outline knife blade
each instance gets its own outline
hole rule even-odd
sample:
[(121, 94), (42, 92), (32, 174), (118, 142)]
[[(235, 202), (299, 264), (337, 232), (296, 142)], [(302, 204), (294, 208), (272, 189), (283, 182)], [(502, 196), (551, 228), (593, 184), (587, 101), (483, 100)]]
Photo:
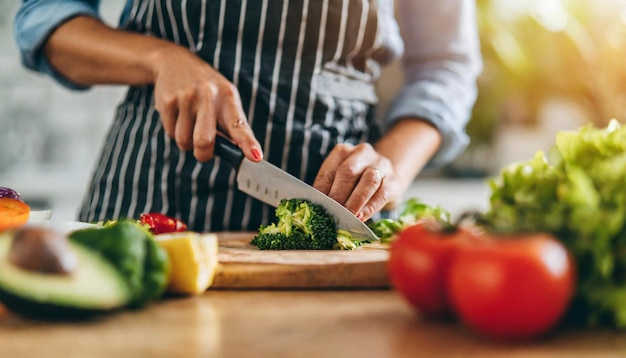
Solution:
[(335, 219), (338, 229), (350, 232), (353, 238), (375, 241), (379, 240), (370, 228), (342, 205), (315, 188), (267, 161), (254, 162), (246, 158), (237, 146), (221, 135), (217, 135), (216, 140), (214, 154), (230, 163), (235, 168), (238, 189), (255, 198), (276, 208), (282, 199), (305, 199), (313, 203), (323, 206)]

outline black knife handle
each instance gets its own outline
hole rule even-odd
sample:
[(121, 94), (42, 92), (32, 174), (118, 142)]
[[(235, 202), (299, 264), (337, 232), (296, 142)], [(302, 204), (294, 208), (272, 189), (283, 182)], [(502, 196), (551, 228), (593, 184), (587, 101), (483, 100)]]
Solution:
[(232, 142), (221, 135), (216, 135), (216, 140), (214, 150), (214, 154), (219, 157), (226, 160), (236, 169), (238, 169), (241, 163), (244, 158), (242, 151), (234, 144)]

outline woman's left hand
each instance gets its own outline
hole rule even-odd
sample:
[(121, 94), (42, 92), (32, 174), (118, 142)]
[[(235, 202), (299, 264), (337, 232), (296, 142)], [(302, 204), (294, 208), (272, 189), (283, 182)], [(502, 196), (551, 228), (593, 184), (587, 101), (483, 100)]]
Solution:
[(350, 144), (340, 144), (336, 145), (322, 164), (315, 180), (313, 186), (347, 208), (364, 222), (380, 210), (387, 204), (401, 194), (400, 186), (391, 161), (377, 152), (370, 144), (364, 143), (355, 146)]

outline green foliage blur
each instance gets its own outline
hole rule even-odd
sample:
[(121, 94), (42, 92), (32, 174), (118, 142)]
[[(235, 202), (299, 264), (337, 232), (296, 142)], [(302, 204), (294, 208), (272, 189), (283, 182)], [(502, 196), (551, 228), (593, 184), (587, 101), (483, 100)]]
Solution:
[(499, 125), (512, 122), (533, 127), (540, 119), (539, 113), (545, 102), (556, 99), (564, 100), (576, 107), (586, 121), (598, 127), (604, 127), (613, 117), (622, 123), (626, 116), (626, 1), (618, 0), (530, 0), (526, 1), (506, 0), (477, 0), (479, 28), (484, 59), (484, 70), (479, 80), (479, 95), (468, 130), (474, 144), (492, 144)]

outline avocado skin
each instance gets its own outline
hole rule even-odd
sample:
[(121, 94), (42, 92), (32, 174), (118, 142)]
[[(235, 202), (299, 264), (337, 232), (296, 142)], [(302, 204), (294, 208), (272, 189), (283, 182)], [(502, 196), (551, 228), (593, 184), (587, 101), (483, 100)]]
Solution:
[(5, 290), (0, 287), (0, 302), (11, 312), (26, 318), (37, 320), (72, 321), (81, 321), (93, 319), (121, 310), (124, 307), (104, 308), (82, 308), (58, 304), (38, 302), (27, 299)]
[(106, 223), (104, 227), (88, 228), (72, 232), (69, 236), (70, 240), (90, 248), (99, 253), (113, 265), (125, 279), (133, 297), (127, 306), (131, 309), (139, 309), (144, 307), (150, 302), (162, 296), (168, 284), (169, 260), (166, 252), (156, 244), (150, 232), (144, 227), (130, 220), (119, 220)]
[(69, 239), (74, 242), (78, 243), (98, 253), (113, 265), (124, 278), (133, 296), (130, 305), (134, 306), (136, 302), (139, 298), (143, 289), (142, 282), (146, 253), (144, 241), (149, 238), (148, 232), (138, 225), (130, 221), (118, 221), (109, 223), (102, 227), (87, 228), (75, 231), (69, 234)]
[(142, 308), (151, 301), (153, 301), (163, 296), (168, 284), (169, 280), (170, 263), (166, 251), (159, 246), (154, 239), (148, 237), (144, 242), (146, 253), (144, 264), (143, 277), (142, 281), (143, 287), (141, 294), (135, 301), (130, 303), (129, 307), (132, 309)]

